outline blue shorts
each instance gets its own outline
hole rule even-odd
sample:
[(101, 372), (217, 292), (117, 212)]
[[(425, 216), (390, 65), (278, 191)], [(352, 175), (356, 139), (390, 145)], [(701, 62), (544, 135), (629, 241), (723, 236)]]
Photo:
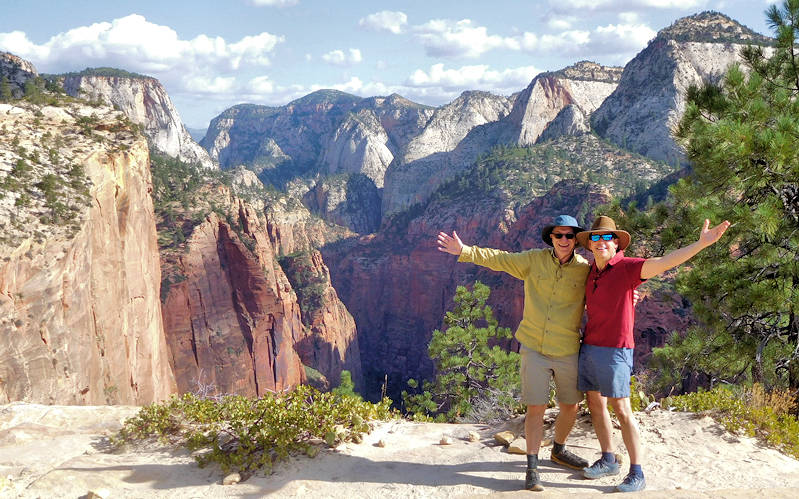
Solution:
[(583, 391), (599, 391), (603, 397), (618, 398), (630, 397), (630, 384), (633, 360), (633, 349), (623, 348), (604, 347), (582, 344), (580, 350), (578, 368), (578, 390)]

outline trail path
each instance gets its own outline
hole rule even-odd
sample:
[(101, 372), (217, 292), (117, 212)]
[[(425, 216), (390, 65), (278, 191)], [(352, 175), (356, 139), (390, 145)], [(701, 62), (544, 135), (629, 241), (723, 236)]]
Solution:
[[(273, 475), (258, 474), (237, 485), (221, 485), (222, 473), (216, 468), (199, 469), (187, 451), (148, 445), (112, 454), (106, 440), (136, 408), (130, 407), (65, 407), (16, 403), (0, 407), (0, 497), (85, 497), (91, 491), (107, 497), (159, 497), (180, 498), (209, 497), (330, 497), (353, 498), (414, 497), (528, 497), (534, 493), (521, 490), (525, 463), (523, 456), (508, 453), (492, 439), (497, 429), (481, 425), (454, 425), (400, 421), (381, 423), (359, 444), (350, 443), (320, 453), (316, 458), (298, 457), (277, 466)], [(729, 434), (708, 416), (656, 410), (649, 414), (637, 414), (646, 452), (645, 469), (648, 487), (642, 497), (744, 497), (799, 498), (799, 461), (758, 443), (756, 439)], [(543, 448), (540, 469), (545, 490), (540, 497), (568, 495), (572, 497), (611, 492), (622, 476), (590, 481), (582, 479), (579, 473), (553, 464), (549, 459), (550, 448)], [(591, 461), (598, 457), (598, 448), (587, 416), (580, 417), (568, 442), (570, 449)], [(465, 437), (471, 429), (480, 432), (480, 442), (468, 442)], [(452, 437), (452, 445), (439, 445), (442, 435)], [(508, 424), (518, 429), (520, 420)], [(619, 430), (613, 435), (620, 444)], [(552, 436), (550, 426), (544, 436)], [(386, 447), (375, 445), (382, 439)]]

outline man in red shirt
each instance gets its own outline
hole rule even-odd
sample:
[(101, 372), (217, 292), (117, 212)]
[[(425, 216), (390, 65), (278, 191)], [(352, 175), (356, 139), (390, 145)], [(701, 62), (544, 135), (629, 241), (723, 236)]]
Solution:
[(630, 404), (630, 377), (632, 372), (633, 332), (634, 315), (633, 290), (644, 281), (681, 264), (718, 240), (731, 224), (727, 220), (709, 230), (709, 220), (705, 220), (698, 241), (660, 257), (647, 259), (626, 257), (622, 251), (630, 244), (630, 234), (616, 228), (615, 222), (610, 217), (600, 216), (594, 221), (591, 230), (579, 232), (576, 237), (578, 242), (592, 252), (595, 260), (590, 269), (585, 288), (586, 306), (588, 317), (579, 357), (578, 389), (586, 392), (593, 425), (602, 450), (602, 457), (591, 466), (584, 469), (584, 477), (592, 479), (619, 474), (619, 465), (616, 461), (611, 440), (612, 429), (607, 406), (609, 401), (621, 425), (623, 441), (630, 457), (630, 472), (616, 489), (624, 493), (645, 489), (645, 481), (640, 462), (641, 454), (640, 437)]

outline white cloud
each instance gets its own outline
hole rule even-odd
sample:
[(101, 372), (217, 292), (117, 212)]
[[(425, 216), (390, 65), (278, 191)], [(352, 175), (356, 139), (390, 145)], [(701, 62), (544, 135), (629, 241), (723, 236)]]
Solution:
[(424, 24), (413, 28), (418, 38), (422, 43), (428, 56), (439, 57), (464, 57), (475, 58), (492, 49), (503, 48), (516, 50), (520, 48), (518, 40), (512, 37), (503, 37), (496, 35), (489, 35), (486, 27), (476, 26), (468, 19), (457, 21), (442, 19), (434, 19)]
[(645, 46), (649, 40), (655, 37), (656, 32), (648, 26), (641, 24), (613, 24), (605, 26), (600, 26), (595, 29), (592, 41), (592, 50), (596, 53), (615, 53), (639, 50)]
[(266, 32), (253, 36), (247, 36), (243, 38), (238, 42), (229, 45), (229, 53), (232, 57), (231, 64), (234, 69), (238, 69), (242, 62), (255, 65), (266, 66), (270, 64), (268, 55), (278, 42), (283, 40), (281, 38)]
[(24, 32), (20, 31), (11, 31), (13, 32), (0, 33), (0, 49), (4, 50), (19, 56), (30, 59), (39, 59), (46, 56), (48, 52), (46, 48), (38, 46), (29, 40)]
[(708, 3), (708, 0), (636, 0), (632, 2), (635, 5), (639, 5), (643, 7), (648, 7), (670, 9), (674, 8), (683, 9), (692, 9), (704, 6)]
[(645, 24), (623, 24), (619, 23), (596, 27), (593, 31), (579, 30), (568, 30), (560, 33), (538, 35), (534, 33), (526, 32), (520, 37), (520, 44), (523, 51), (533, 54), (548, 54), (555, 53), (583, 58), (595, 58), (600, 55), (610, 55), (619, 62), (627, 60), (637, 51), (641, 50), (657, 33)]
[(446, 69), (442, 63), (432, 65), (429, 71), (418, 69), (407, 78), (406, 85), (413, 87), (439, 87), (446, 90), (460, 89), (464, 90), (471, 89), (489, 88), (501, 92), (508, 89), (519, 90), (525, 87), (540, 70), (532, 66), (528, 66), (501, 70), (493, 70), (487, 65), (473, 65), (465, 66), (455, 69)]
[(578, 30), (569, 30), (556, 34), (548, 34), (538, 35), (534, 33), (526, 32), (522, 35), (520, 42), (522, 50), (531, 53), (562, 53), (569, 54), (581, 52), (590, 42), (591, 36), (590, 31)]
[(132, 14), (115, 20), (74, 28), (58, 34), (41, 44), (32, 43), (23, 32), (0, 33), (0, 49), (9, 51), (33, 62), (40, 71), (55, 73), (79, 69), (89, 66), (112, 66), (157, 77), (174, 92), (199, 92), (204, 94), (232, 90), (235, 86), (235, 73), (244, 69), (270, 66), (271, 53), (285, 38), (265, 32), (247, 37), (231, 43), (220, 37), (212, 37), (202, 34), (190, 40), (181, 39), (172, 28), (148, 22), (142, 15)]
[(400, 34), (407, 23), (407, 15), (400, 11), (392, 11), (384, 10), (367, 16), (359, 20), (359, 26), (376, 31), (388, 31), (395, 34)]
[(292, 6), (297, 4), (300, 0), (251, 0), (252, 5), (257, 6), (283, 7)]
[(551, 16), (547, 21), (547, 25), (550, 29), (559, 30), (566, 30), (572, 27), (576, 19), (574, 16)]
[(362, 56), (359, 49), (350, 48), (346, 53), (342, 50), (334, 50), (323, 55), (322, 58), (327, 63), (338, 66), (350, 66), (362, 62)]
[(640, 17), (638, 13), (634, 12), (622, 12), (618, 14), (619, 20), (627, 24), (631, 24), (639, 22)]
[(219, 76), (213, 77), (199, 75), (197, 76), (188, 76), (184, 78), (184, 83), (183, 87), (187, 91), (200, 94), (207, 93), (226, 93), (232, 91), (235, 86), (235, 77), (223, 77)]
[(269, 76), (259, 76), (252, 79), (247, 83), (246, 88), (248, 92), (259, 94), (270, 94), (275, 91), (275, 87), (274, 83), (270, 80)]

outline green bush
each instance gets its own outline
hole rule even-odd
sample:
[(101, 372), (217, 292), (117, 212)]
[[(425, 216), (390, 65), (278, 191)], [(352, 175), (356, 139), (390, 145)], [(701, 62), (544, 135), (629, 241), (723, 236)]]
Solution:
[(794, 457), (799, 458), (799, 421), (796, 414), (796, 399), (794, 394), (786, 390), (773, 390), (767, 391), (758, 383), (749, 388), (743, 388), (727, 385), (720, 385), (709, 391), (703, 391), (671, 397), (671, 405), (678, 410), (696, 412), (707, 411), (730, 432), (742, 432), (750, 436), (756, 436), (764, 440), (769, 444)]
[(320, 449), (312, 442), (321, 440), (332, 447), (343, 441), (361, 441), (362, 434), (371, 431), (369, 420), (384, 420), (395, 417), (389, 398), (375, 404), (351, 396), (320, 392), (312, 387), (303, 385), (292, 392), (269, 394), (255, 400), (241, 396), (229, 396), (219, 399), (200, 398), (192, 394), (185, 394), (167, 401), (146, 406), (135, 416), (127, 420), (121, 430), (111, 441), (118, 446), (140, 440), (154, 439), (183, 446), (192, 451), (200, 451), (195, 457), (200, 467), (216, 462), (225, 473), (233, 470), (248, 473), (263, 469), (269, 471), (275, 463), (301, 453), (314, 457)]
[(362, 396), (354, 391), (354, 384), (352, 380), (351, 372), (347, 370), (342, 370), (340, 374), (340, 381), (339, 386), (333, 389), (332, 392), (340, 396), (348, 396), (357, 398), (358, 400), (362, 400)]

